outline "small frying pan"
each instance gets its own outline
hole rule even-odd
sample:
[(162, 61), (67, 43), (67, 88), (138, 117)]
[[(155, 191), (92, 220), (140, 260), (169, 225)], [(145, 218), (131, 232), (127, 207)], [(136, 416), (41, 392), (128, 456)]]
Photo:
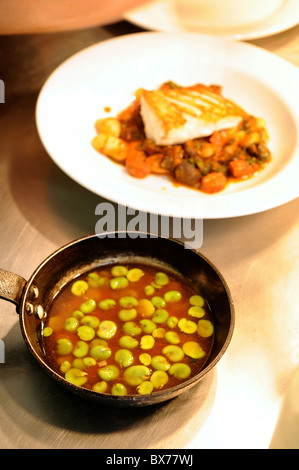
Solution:
[[(95, 400), (102, 404), (120, 407), (144, 406), (159, 403), (174, 398), (199, 382), (219, 361), (230, 343), (234, 326), (234, 309), (229, 289), (221, 274), (208, 260), (196, 251), (185, 247), (182, 243), (171, 239), (151, 235), (147, 233), (125, 232), (111, 232), (100, 235), (92, 235), (74, 241), (59, 249), (51, 255), (37, 268), (28, 281), (17, 275), (0, 269), (0, 297), (14, 303), (19, 317), (21, 329), (25, 343), (42, 368), (55, 380), (69, 390), (84, 398)], [(71, 384), (50, 368), (42, 345), (41, 334), (42, 324), (53, 301), (57, 295), (66, 284), (83, 273), (113, 263), (140, 263), (170, 270), (181, 276), (192, 284), (194, 289), (205, 297), (211, 308), (215, 329), (215, 338), (211, 353), (203, 369), (195, 376), (177, 386), (147, 395), (137, 395), (119, 396), (99, 393)]]

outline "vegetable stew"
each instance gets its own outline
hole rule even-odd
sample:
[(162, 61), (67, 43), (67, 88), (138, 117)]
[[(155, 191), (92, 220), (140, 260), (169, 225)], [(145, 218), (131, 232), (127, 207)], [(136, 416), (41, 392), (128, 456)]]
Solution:
[[(143, 121), (140, 112), (140, 91), (137, 91), (135, 100), (115, 117), (109, 117), (96, 120), (95, 127), (97, 134), (92, 141), (93, 148), (113, 160), (125, 166), (129, 174), (136, 178), (144, 178), (151, 174), (165, 175), (171, 178), (176, 184), (183, 185), (209, 194), (221, 191), (232, 181), (241, 181), (253, 176), (262, 170), (271, 161), (271, 154), (268, 145), (269, 136), (266, 129), (264, 120), (245, 113), (240, 123), (235, 127), (214, 132), (208, 136), (186, 141), (182, 144), (170, 145), (156, 145), (153, 140), (146, 138)], [(160, 89), (175, 88), (176, 84), (172, 82), (168, 82), (161, 85)], [(211, 85), (210, 90), (221, 95), (222, 90), (220, 86)], [(196, 84), (192, 88), (196, 89)]]

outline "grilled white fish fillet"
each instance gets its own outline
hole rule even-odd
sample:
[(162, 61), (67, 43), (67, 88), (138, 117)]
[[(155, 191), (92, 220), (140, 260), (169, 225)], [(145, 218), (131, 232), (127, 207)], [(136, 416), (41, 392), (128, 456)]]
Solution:
[(154, 91), (144, 90), (140, 93), (141, 115), (144, 125), (146, 137), (151, 139), (158, 145), (171, 145), (183, 143), (188, 140), (211, 135), (213, 132), (237, 126), (245, 115), (244, 111), (232, 101), (225, 98), (211, 87), (199, 84), (189, 87), (167, 87)]

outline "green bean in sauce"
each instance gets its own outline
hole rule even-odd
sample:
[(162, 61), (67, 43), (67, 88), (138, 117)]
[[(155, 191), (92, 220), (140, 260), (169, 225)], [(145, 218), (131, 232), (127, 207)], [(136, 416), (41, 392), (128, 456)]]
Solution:
[(214, 330), (212, 314), (204, 298), (187, 283), (174, 273), (147, 265), (108, 265), (82, 275), (67, 285), (55, 299), (44, 323), (42, 334), (43, 344), (49, 365), (60, 375), (73, 384), (101, 393), (124, 395), (149, 394), (172, 387), (196, 375), (202, 368), (210, 354), (214, 337)]

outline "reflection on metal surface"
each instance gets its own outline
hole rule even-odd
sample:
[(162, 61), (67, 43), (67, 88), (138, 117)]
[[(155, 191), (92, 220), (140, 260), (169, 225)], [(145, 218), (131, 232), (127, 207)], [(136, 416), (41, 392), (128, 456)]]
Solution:
[(0, 364), (3, 363), (5, 363), (5, 348), (4, 341), (0, 339)]
[(270, 449), (299, 449), (299, 403), (298, 399), (299, 393), (299, 370), (297, 367), (294, 371), (288, 384), (286, 392), (283, 398), (280, 412), (276, 426), (271, 440)]
[(5, 103), (5, 87), (4, 82), (1, 78), (0, 80), (0, 103)]

